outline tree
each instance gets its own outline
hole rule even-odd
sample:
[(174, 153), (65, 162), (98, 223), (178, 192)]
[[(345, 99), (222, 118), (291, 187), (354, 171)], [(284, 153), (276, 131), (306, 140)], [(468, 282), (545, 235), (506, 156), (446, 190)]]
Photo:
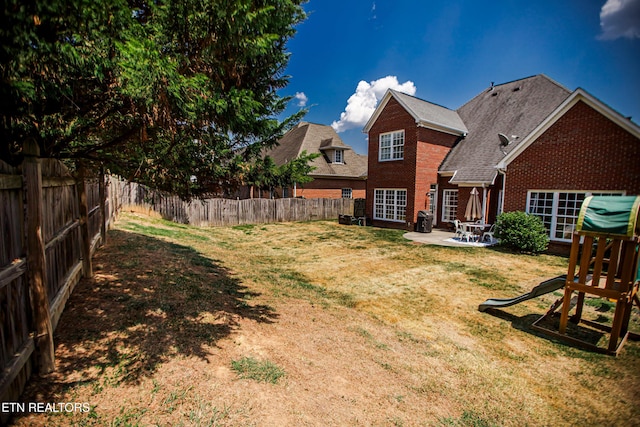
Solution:
[(300, 154), (300, 156), (282, 165), (279, 170), (279, 174), (278, 186), (285, 188), (292, 187), (296, 184), (302, 184), (310, 182), (314, 179), (308, 174), (316, 168), (310, 165), (309, 162), (321, 155), (318, 153), (307, 154), (306, 150)]
[(295, 184), (301, 184), (310, 182), (314, 179), (309, 175), (315, 168), (308, 163), (321, 155), (318, 153), (307, 154), (304, 150), (297, 158), (278, 166), (269, 155), (257, 160), (252, 164), (247, 173), (244, 180), (245, 184), (251, 187), (250, 194), (253, 199), (253, 189), (257, 188), (264, 191), (269, 191), (273, 192), (276, 188), (287, 188), (291, 187)]
[(125, 100), (117, 96), (117, 87), (113, 84), (114, 78), (115, 43), (131, 20), (131, 13), (124, 1), (118, 0), (84, 1), (80, 0), (58, 1), (29, 1), (5, 0), (2, 4), (2, 13), (0, 24), (0, 90), (2, 123), (0, 129), (0, 154), (3, 160), (16, 164), (20, 162), (22, 142), (29, 137), (36, 139), (44, 156), (63, 158), (71, 158), (82, 153), (84, 147), (96, 142), (97, 136), (106, 128), (113, 130), (128, 127), (118, 116)]
[(12, 101), (2, 109), (1, 156), (15, 163), (19, 161), (21, 142), (28, 137), (35, 137), (46, 156), (104, 166), (112, 172), (157, 188), (172, 191), (186, 198), (205, 195), (239, 183), (240, 170), (265, 148), (272, 146), (285, 131), (300, 119), (304, 111), (279, 122), (276, 118), (284, 109), (288, 100), (277, 94), (289, 81), (283, 72), (288, 60), (285, 44), (295, 31), (293, 26), (305, 19), (300, 0), (169, 0), (165, 1), (123, 0), (65, 0), (21, 3), (15, 0), (6, 0), (3, 6), (3, 29), (0, 33), (2, 65), (0, 95)]

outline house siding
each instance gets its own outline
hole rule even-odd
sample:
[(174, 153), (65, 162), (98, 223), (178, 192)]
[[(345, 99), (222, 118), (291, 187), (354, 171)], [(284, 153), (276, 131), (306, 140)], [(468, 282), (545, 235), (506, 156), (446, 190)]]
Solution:
[[(395, 99), (391, 98), (369, 131), (368, 166), (369, 173), (367, 187), (366, 208), (367, 216), (373, 218), (374, 200), (374, 189), (407, 189), (407, 217), (404, 223), (377, 220), (373, 220), (373, 225), (394, 228), (414, 229), (418, 211), (427, 209), (430, 186), (438, 181), (437, 169), (458, 138), (454, 136), (417, 126), (415, 120)], [(404, 129), (404, 160), (379, 161), (379, 135), (385, 133)]]
[[(367, 183), (366, 200), (366, 213), (368, 217), (374, 218), (374, 189), (407, 189), (407, 213), (415, 210), (416, 152), (417, 137), (415, 119), (392, 97), (368, 133), (369, 138), (368, 155), (368, 168), (369, 174)], [(404, 130), (404, 160), (379, 161), (379, 134), (400, 130)], [(405, 223), (376, 220), (372, 220), (372, 225), (392, 228), (412, 228), (414, 222), (409, 213)]]
[(542, 135), (508, 165), (506, 181), (504, 206), (505, 211), (526, 210), (527, 192), (532, 189), (543, 190), (574, 190), (578, 191), (599, 190), (623, 190), (629, 195), (640, 194), (640, 143), (638, 139), (580, 100)]
[[(337, 199), (342, 198), (342, 188), (352, 188), (352, 199), (366, 198), (366, 180), (360, 180), (339, 179), (321, 178), (315, 177), (312, 182), (306, 183), (298, 186), (296, 192), (297, 197), (303, 197), (308, 199), (315, 198), (324, 198)], [(293, 191), (291, 188), (289, 195), (293, 198)]]
[(458, 137), (429, 129), (420, 127), (417, 129), (418, 139), (416, 161), (415, 200), (413, 215), (414, 223), (417, 219), (418, 210), (426, 210), (428, 207), (428, 196), (431, 185), (438, 183), (438, 168), (452, 147), (458, 139)]

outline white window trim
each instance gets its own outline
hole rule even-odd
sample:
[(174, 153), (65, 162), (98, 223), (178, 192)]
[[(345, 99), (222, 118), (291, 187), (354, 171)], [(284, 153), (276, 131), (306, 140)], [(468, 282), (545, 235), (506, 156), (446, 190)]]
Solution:
[[(445, 217), (446, 207), (450, 205), (447, 204), (448, 198), (446, 197), (446, 193), (454, 193), (458, 194), (458, 190), (456, 189), (445, 189), (443, 190), (442, 203), (442, 207), (441, 218), (442, 222), (452, 222), (456, 219), (454, 218), (453, 220)], [(457, 203), (456, 206), (456, 210), (457, 212), (458, 205)]]
[[(398, 130), (379, 134), (379, 141), (378, 160), (381, 162), (391, 161), (404, 160), (405, 133), (404, 129)], [(386, 159), (382, 159), (382, 137), (390, 134), (391, 138), (391, 144), (388, 148), (391, 149), (390, 158)], [(402, 144), (398, 144), (394, 145), (394, 134), (402, 134)], [(394, 148), (402, 146), (402, 156), (395, 158), (394, 155)]]
[(344, 150), (342, 150), (336, 149), (334, 152), (334, 163), (339, 164), (343, 164), (344, 162)]
[[(374, 191), (374, 200), (373, 215), (374, 219), (379, 220), (393, 222), (404, 223), (406, 219), (407, 198), (408, 194), (407, 189), (401, 188), (375, 188)], [(383, 201), (382, 206), (383, 216), (387, 209), (386, 199), (386, 191), (394, 191), (394, 202), (393, 206), (394, 218), (392, 219), (387, 218), (378, 216), (376, 210), (377, 205), (376, 200), (376, 192), (383, 191)], [(401, 191), (405, 193), (405, 202), (404, 206), (398, 204), (398, 192)], [(398, 207), (404, 207), (404, 218), (398, 218)]]
[[(342, 198), (351, 199), (353, 198), (353, 192), (352, 188), (342, 188), (341, 191)], [(348, 192), (348, 197), (345, 197), (345, 191)]]
[(555, 237), (555, 231), (558, 224), (558, 211), (560, 196), (560, 194), (584, 194), (585, 198), (592, 195), (625, 195), (626, 191), (612, 190), (558, 190), (541, 189), (537, 190), (527, 190), (526, 209), (526, 213), (531, 213), (531, 193), (553, 193), (551, 220), (550, 228), (548, 231), (548, 236), (551, 241), (560, 242), (571, 242), (572, 238), (564, 239)]
[(433, 217), (433, 218), (437, 218), (438, 198), (438, 192), (437, 185), (435, 189), (430, 189), (429, 193), (430, 205), (430, 213), (432, 213)]

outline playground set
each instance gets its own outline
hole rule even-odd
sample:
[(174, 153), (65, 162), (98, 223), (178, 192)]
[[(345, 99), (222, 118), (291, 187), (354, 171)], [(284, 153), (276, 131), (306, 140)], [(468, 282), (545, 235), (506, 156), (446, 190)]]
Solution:
[[(544, 281), (527, 293), (511, 299), (489, 299), (479, 306), (480, 311), (506, 307), (564, 288), (564, 295), (554, 303), (548, 311), (532, 325), (534, 329), (591, 350), (617, 356), (627, 339), (640, 339), (640, 335), (628, 330), (634, 303), (640, 308), (638, 293), (640, 282), (640, 196), (592, 196), (586, 198), (582, 205), (572, 240), (567, 274)], [(583, 319), (583, 309), (587, 295), (615, 302), (614, 320), (603, 322)], [(609, 334), (609, 341), (606, 347), (587, 339), (588, 334), (578, 326)]]

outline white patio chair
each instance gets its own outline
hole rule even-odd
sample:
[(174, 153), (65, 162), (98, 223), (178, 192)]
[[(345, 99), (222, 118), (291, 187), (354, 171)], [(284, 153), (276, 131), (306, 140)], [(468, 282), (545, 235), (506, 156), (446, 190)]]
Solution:
[(495, 224), (492, 224), (488, 231), (487, 231), (482, 234), (481, 241), (484, 242), (485, 242), (487, 237), (489, 237), (489, 242), (493, 242), (495, 240), (494, 236), (495, 228)]
[(467, 229), (462, 222), (458, 220), (454, 220), (454, 223), (456, 230), (455, 229), (456, 236), (460, 238), (460, 240), (466, 240), (468, 243), (473, 237), (473, 233), (467, 230)]

